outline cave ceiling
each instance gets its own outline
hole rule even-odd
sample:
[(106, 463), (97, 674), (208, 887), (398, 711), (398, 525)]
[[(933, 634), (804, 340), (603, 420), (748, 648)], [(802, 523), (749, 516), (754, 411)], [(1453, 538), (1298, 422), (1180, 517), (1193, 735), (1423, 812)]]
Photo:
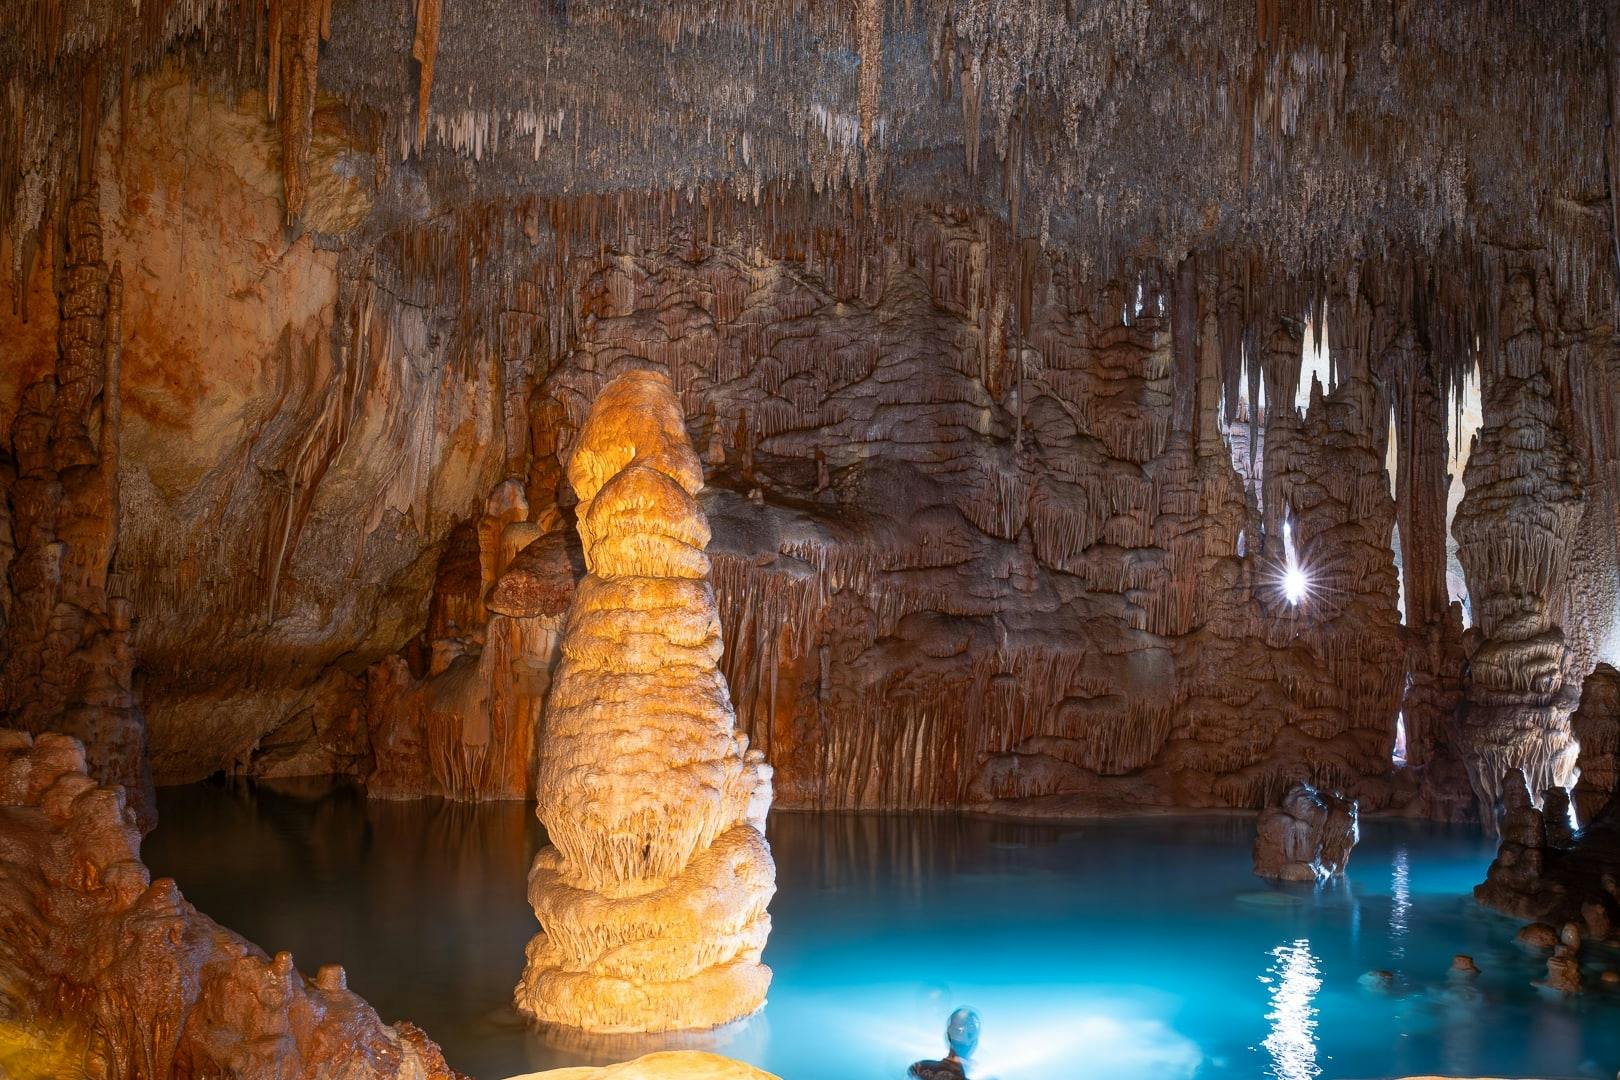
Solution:
[(0, 214), (7, 222), (14, 271), (81, 154), (84, 130), (121, 105), (131, 76), (171, 55), (226, 89), (266, 91), (283, 129), (291, 225), (297, 229), (317, 103), (329, 98), (370, 147), (380, 198), (368, 229), (406, 228), (459, 206), (653, 192), (781, 206), (827, 194), (857, 215), (919, 203), (988, 213), (1013, 236), (1072, 251), (1084, 271), (1106, 278), (1208, 249), (1287, 279), (1343, 276), (1368, 259), (1423, 259), (1469, 274), (1509, 253), (1533, 247), (1575, 294), (1605, 296), (1613, 245), (1605, 149), (1610, 113), (1605, 15), (1599, 4), (1443, 2), (1188, 3), (966, 0), (680, 0), (664, 3), (617, 0), (276, 0), (267, 5), (236, 0), (55, 1), (7, 4), (0, 25)]

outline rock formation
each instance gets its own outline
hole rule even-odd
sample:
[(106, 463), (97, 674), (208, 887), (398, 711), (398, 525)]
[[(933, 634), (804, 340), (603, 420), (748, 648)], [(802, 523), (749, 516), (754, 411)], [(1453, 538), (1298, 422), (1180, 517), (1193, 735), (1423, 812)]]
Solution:
[(1579, 697), (1579, 677), (1571, 678), (1571, 658), (1557, 617), (1581, 510), (1582, 471), (1566, 433), (1565, 418), (1553, 393), (1558, 370), (1547, 362), (1548, 298), (1533, 276), (1520, 271), (1510, 278), (1499, 317), (1500, 339), (1486, 354), (1482, 367), (1483, 423), (1464, 475), (1467, 492), (1457, 512), (1455, 531), (1478, 623), (1477, 641), (1469, 656), (1463, 736), (1465, 760), (1486, 821), (1504, 795), (1497, 782), (1510, 770), (1522, 771), (1532, 793), (1571, 785), (1576, 753), (1568, 722)]
[(559, 1069), (513, 1077), (508, 1080), (779, 1080), (773, 1075), (740, 1062), (702, 1052), (677, 1051), (649, 1054), (621, 1064), (598, 1068), (584, 1067)]
[(534, 793), (537, 735), (542, 706), (557, 659), (562, 623), (578, 572), (578, 550), (563, 529), (538, 538), (521, 483), (509, 479), (491, 495), (481, 516), (454, 531), (439, 565), (426, 629), (413, 650), (382, 660), (368, 671), (366, 711), (375, 766), (366, 775), (367, 792), (378, 797), (411, 797), (432, 793), (465, 800), (529, 797)]
[[(518, 477), (537, 530), (561, 526), (572, 500), (560, 479), (589, 402), (623, 356), (663, 364), (708, 462), (716, 596), (739, 727), (772, 759), (782, 803), (801, 807), (951, 807), (1046, 815), (1134, 805), (1265, 808), (1300, 776), (1381, 811), (1493, 820), (1500, 771), (1526, 767), (1538, 792), (1567, 777), (1574, 685), (1617, 647), (1620, 352), (1613, 328), (1613, 214), (1606, 215), (1611, 19), (1589, 3), (1403, 7), (1393, 18), (1342, 0), (1286, 5), (913, 3), (694, 5), (460, 3), (231, 5), (210, 0), (85, 1), (0, 14), (0, 258), (0, 334), (23, 358), (0, 369), (0, 427), (45, 368), (66, 205), (94, 177), (108, 254), (125, 272), (124, 432), (113, 592), (127, 596), (154, 776), (351, 774), (381, 793), (511, 797), (530, 787), (525, 721), (540, 704), (557, 628), (492, 609), (490, 528), (514, 508), (503, 485)], [(1479, 367), (1486, 414), (1457, 531), (1472, 596), (1447, 586), (1449, 474), (1467, 447), (1454, 414)], [(1315, 587), (1293, 604), (1276, 585), (1294, 559)]]
[(765, 909), (774, 891), (774, 866), (763, 834), (772, 770), (736, 729), (727, 684), (718, 667), (723, 649), (705, 550), (710, 530), (695, 499), (704, 479), (667, 376), (632, 370), (608, 383), (593, 402), (567, 466), (587, 574), (569, 607), (556, 679), (546, 710), (538, 780), (539, 816), (552, 843), (535, 858), (529, 896), (543, 929), (533, 940), (516, 998), (520, 1011), (542, 1021), (595, 1031), (648, 1031), (712, 1027), (752, 1013), (763, 1004), (771, 973), (759, 960), (771, 923)]
[(1571, 732), (1579, 746), (1577, 762), (1580, 777), (1572, 793), (1578, 822), (1591, 823), (1620, 790), (1620, 673), (1608, 664), (1600, 664), (1584, 680), (1578, 709), (1571, 718)]
[(22, 1038), (71, 1062), (85, 1076), (117, 1078), (230, 1076), (253, 1080), (305, 1080), (337, 1076), (360, 1080), (460, 1080), (431, 1041), (409, 1023), (385, 1026), (369, 1006), (346, 988), (342, 967), (326, 964), (311, 981), (299, 973), (285, 951), (272, 958), (192, 908), (169, 879), (152, 880), (139, 858), (140, 835), (122, 789), (100, 785), (87, 774), (83, 747), (68, 736), (0, 731), (0, 1018), (10, 1039)]
[[(1620, 799), (1612, 800), (1603, 812), (1576, 834), (1555, 845), (1551, 838), (1555, 832), (1544, 811), (1533, 804), (1521, 773), (1511, 772), (1502, 781), (1504, 812), (1500, 822), (1501, 844), (1485, 880), (1473, 890), (1480, 903), (1518, 918), (1556, 924), (1579, 924), (1593, 940), (1616, 940), (1615, 927), (1620, 924), (1620, 830)], [(1559, 811), (1567, 814), (1567, 800)], [(1557, 805), (1556, 797), (1546, 804)]]
[(1254, 873), (1259, 876), (1284, 881), (1321, 881), (1344, 873), (1353, 847), (1359, 840), (1358, 805), (1338, 793), (1320, 791), (1301, 781), (1289, 788), (1278, 806), (1267, 809), (1258, 816), (1253, 851)]
[(54, 372), (24, 389), (11, 432), (14, 476), (6, 479), (7, 504), (0, 536), (0, 568), (9, 576), (9, 603), (0, 622), (0, 724), (34, 733), (62, 732), (81, 740), (96, 781), (123, 786), (141, 828), (151, 829), (155, 815), (143, 717), (133, 689), (134, 654), (131, 606), (108, 589), (120, 525), (121, 372), (123, 283), (118, 265), (106, 267), (96, 188), (81, 190), (67, 211), (65, 261), (60, 288), (60, 317)]

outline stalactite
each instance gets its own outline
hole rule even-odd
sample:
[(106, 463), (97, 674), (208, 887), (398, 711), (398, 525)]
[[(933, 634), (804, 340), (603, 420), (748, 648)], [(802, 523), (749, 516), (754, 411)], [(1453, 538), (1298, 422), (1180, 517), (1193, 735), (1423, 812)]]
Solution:
[[(429, 108), (442, 12), (442, 0), (416, 0), (415, 29), (412, 46), (412, 55), (419, 65), (419, 76), (416, 127), (416, 148), (419, 153), (423, 149), (427, 132)], [(543, 129), (536, 136), (535, 150), (536, 156), (543, 141)]]

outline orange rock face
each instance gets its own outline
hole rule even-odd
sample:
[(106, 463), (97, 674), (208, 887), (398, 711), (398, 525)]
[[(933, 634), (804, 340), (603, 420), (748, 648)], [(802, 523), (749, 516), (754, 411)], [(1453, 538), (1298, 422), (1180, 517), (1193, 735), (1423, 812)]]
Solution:
[(6, 990), (9, 1019), (43, 1046), (65, 1047), (86, 1075), (122, 1078), (228, 1076), (269, 1080), (342, 1076), (365, 1080), (458, 1080), (434, 1044), (411, 1025), (384, 1026), (370, 1007), (347, 989), (341, 967), (325, 965), (312, 980), (300, 975), (287, 952), (272, 958), (195, 910), (168, 879), (153, 881), (139, 859), (140, 835), (120, 789), (101, 786), (86, 775), (83, 750), (73, 738), (0, 731), (0, 949), (0, 983)]
[(121, 785), (143, 830), (156, 823), (144, 721), (133, 688), (134, 659), (132, 620), (128, 601), (109, 592), (109, 576), (118, 545), (120, 520), (121, 383), (123, 283), (118, 267), (105, 264), (97, 193), (93, 187), (80, 193), (68, 212), (66, 266), (61, 285), (55, 371), (24, 389), (10, 432), (15, 474), (8, 479), (0, 542), (0, 569), (9, 575), (6, 617), (0, 628), (0, 722), (34, 733), (63, 732), (78, 738), (87, 750), (92, 773), (100, 782)]

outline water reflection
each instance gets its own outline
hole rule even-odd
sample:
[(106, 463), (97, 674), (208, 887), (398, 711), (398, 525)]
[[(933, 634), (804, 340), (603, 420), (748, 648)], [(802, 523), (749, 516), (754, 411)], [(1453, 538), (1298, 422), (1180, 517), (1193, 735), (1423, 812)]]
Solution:
[(1311, 1080), (1323, 1071), (1317, 1063), (1316, 1029), (1318, 1011), (1313, 1001), (1321, 986), (1318, 964), (1307, 939), (1298, 939), (1290, 944), (1278, 946), (1271, 951), (1274, 962), (1260, 981), (1269, 987), (1270, 1010), (1265, 1017), (1271, 1024), (1270, 1032), (1262, 1044), (1272, 1057), (1267, 1075), (1278, 1080)]
[(1406, 945), (1409, 932), (1409, 916), (1411, 905), (1411, 890), (1409, 856), (1406, 846), (1402, 845), (1395, 850), (1392, 867), (1392, 901), (1390, 919), (1391, 956), (1396, 959), (1404, 959), (1406, 955)]

